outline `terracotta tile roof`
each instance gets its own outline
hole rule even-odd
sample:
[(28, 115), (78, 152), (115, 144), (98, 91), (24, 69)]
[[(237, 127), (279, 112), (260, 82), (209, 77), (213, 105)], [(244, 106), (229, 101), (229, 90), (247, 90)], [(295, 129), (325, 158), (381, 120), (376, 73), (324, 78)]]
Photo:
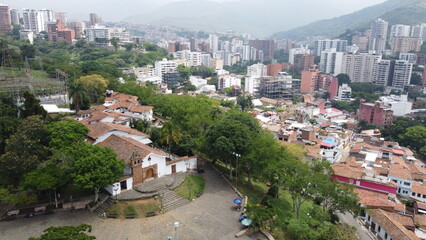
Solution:
[(380, 209), (373, 209), (371, 210), (367, 210), (368, 213), (393, 239), (398, 240), (421, 240), (415, 234), (415, 233), (407, 229), (397, 220), (404, 221), (400, 219), (399, 218), (395, 219), (396, 216), (393, 214)]
[(392, 155), (391, 158), (392, 162), (398, 163), (404, 165), (405, 163), (404, 159), (403, 158), (398, 156)]
[(136, 105), (132, 105), (127, 109), (132, 112), (137, 112), (141, 113), (152, 110), (153, 108), (152, 106), (148, 106)]
[(354, 191), (358, 196), (360, 200), (359, 199), (359, 203), (364, 205), (369, 209), (378, 209), (376, 208), (387, 210), (391, 210), (401, 212), (405, 212), (407, 207), (403, 204), (399, 204), (392, 201), (388, 199), (388, 194), (360, 188), (355, 188)]
[(420, 226), (420, 227), (424, 229), (425, 227), (426, 229), (426, 215), (424, 214), (415, 214), (414, 219), (415, 224)]
[(261, 100), (259, 101), (265, 102), (270, 104), (275, 105), (279, 102), (276, 100), (264, 97), (263, 97), (259, 99)]
[(387, 212), (388, 215), (390, 215), (390, 217), (405, 227), (412, 228), (416, 227), (415, 226), (413, 218), (410, 216), (400, 214), (393, 212)]
[(104, 112), (100, 111), (95, 111), (91, 113), (91, 117), (88, 118), (83, 121), (88, 122), (96, 122), (101, 120), (109, 116), (108, 115), (108, 114)]
[(391, 176), (402, 179), (412, 180), (412, 178), (411, 174), (409, 170), (405, 165), (405, 163), (403, 164), (392, 164), (390, 167), (389, 172), (389, 176)]
[(122, 101), (124, 102), (119, 102), (108, 106), (105, 108), (110, 109), (114, 109), (125, 108), (129, 108), (133, 103), (134, 105), (134, 103), (127, 101)]
[(114, 135), (112, 135), (104, 141), (99, 144), (100, 146), (107, 147), (111, 148), (117, 155), (119, 159), (123, 159), (126, 163), (126, 164), (130, 164), (131, 159), (134, 153), (136, 153), (143, 159), (152, 153), (155, 154), (166, 157), (167, 155), (155, 149), (130, 138)]
[(97, 111), (105, 111), (107, 108), (103, 105), (100, 105), (90, 108), (93, 109)]
[(136, 96), (131, 95), (118, 92), (114, 92), (110, 98), (115, 100), (119, 102), (125, 101), (129, 101), (133, 103), (138, 103), (138, 97)]
[(357, 168), (344, 163), (335, 163), (337, 164), (333, 164), (332, 167), (334, 171), (334, 175), (339, 176), (345, 177), (353, 179), (361, 179), (364, 174), (363, 170), (361, 168)]
[(426, 169), (419, 166), (417, 166), (413, 164), (406, 164), (406, 165), (409, 169), (412, 175), (413, 179), (418, 179), (426, 181)]
[(91, 124), (85, 124), (89, 129), (89, 131), (88, 136), (93, 139), (96, 139), (114, 130), (119, 131), (125, 132), (133, 135), (142, 136), (148, 137), (149, 136), (141, 132), (126, 126), (118, 124), (103, 122), (97, 122), (99, 123)]
[(412, 192), (417, 193), (423, 194), (426, 195), (426, 186), (419, 182), (415, 181), (413, 181), (411, 189)]

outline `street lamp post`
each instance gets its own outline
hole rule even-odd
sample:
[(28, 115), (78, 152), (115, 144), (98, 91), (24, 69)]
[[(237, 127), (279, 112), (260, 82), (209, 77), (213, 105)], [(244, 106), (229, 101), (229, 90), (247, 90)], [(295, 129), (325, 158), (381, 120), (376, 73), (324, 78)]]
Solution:
[(237, 190), (238, 182), (238, 161), (240, 156), (241, 158), (241, 154), (240, 154), (233, 152), (233, 155), (237, 156), (236, 157), (236, 175), (235, 173), (236, 182), (235, 187), (237, 191), (238, 189)]
[(178, 240), (178, 229), (180, 225), (180, 223), (178, 222), (174, 222), (175, 230), (175, 239)]

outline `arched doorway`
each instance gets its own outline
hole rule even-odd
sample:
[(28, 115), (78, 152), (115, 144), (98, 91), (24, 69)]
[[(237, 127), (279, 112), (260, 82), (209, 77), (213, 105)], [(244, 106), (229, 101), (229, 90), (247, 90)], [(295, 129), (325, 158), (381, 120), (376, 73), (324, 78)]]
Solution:
[(146, 179), (154, 178), (154, 172), (153, 168), (149, 168), (146, 172)]

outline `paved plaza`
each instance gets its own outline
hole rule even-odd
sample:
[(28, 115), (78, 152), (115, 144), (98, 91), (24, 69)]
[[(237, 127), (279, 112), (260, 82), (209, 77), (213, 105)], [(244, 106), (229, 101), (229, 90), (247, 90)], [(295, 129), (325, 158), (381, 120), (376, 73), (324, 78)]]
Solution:
[[(41, 234), (44, 229), (50, 226), (71, 225), (77, 225), (81, 223), (91, 224), (93, 227), (92, 234), (100, 240), (166, 240), (169, 235), (175, 239), (175, 233), (174, 222), (180, 222), (180, 226), (178, 229), (178, 240), (205, 240), (235, 239), (234, 235), (242, 229), (241, 225), (238, 221), (239, 213), (233, 208), (232, 199), (238, 197), (221, 177), (211, 167), (206, 165), (206, 171), (203, 175), (206, 180), (206, 185), (205, 192), (201, 197), (186, 205), (162, 215), (149, 218), (124, 220), (114, 219), (101, 219), (87, 212), (82, 211), (78, 212), (69, 212), (57, 213), (45, 216), (40, 216), (30, 219), (20, 219), (8, 222), (0, 222), (0, 239), (9, 240), (25, 240), (32, 236), (37, 237)], [(253, 236), (245, 236), (238, 238), (243, 240), (254, 239), (265, 239), (262, 235), (257, 234)]]

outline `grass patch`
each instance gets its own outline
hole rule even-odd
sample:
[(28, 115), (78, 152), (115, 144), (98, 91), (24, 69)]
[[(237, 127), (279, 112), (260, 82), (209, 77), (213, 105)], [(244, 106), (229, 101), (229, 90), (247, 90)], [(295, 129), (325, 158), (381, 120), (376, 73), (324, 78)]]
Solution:
[(137, 213), (135, 207), (130, 205), (131, 206), (127, 206), (124, 211), (125, 216), (137, 216)]
[(190, 175), (186, 176), (185, 180), (179, 187), (174, 190), (176, 194), (184, 198), (191, 199), (193, 199), (200, 195), (200, 194), (204, 192), (205, 185), (205, 181), (203, 177), (196, 175)]
[(137, 218), (145, 218), (147, 213), (152, 213), (152, 212), (158, 215), (160, 212), (160, 203), (156, 199), (152, 198), (149, 199), (142, 200), (123, 202), (119, 202), (113, 205), (106, 211), (107, 215), (116, 215), (121, 219), (125, 218), (127, 216), (133, 216)]

